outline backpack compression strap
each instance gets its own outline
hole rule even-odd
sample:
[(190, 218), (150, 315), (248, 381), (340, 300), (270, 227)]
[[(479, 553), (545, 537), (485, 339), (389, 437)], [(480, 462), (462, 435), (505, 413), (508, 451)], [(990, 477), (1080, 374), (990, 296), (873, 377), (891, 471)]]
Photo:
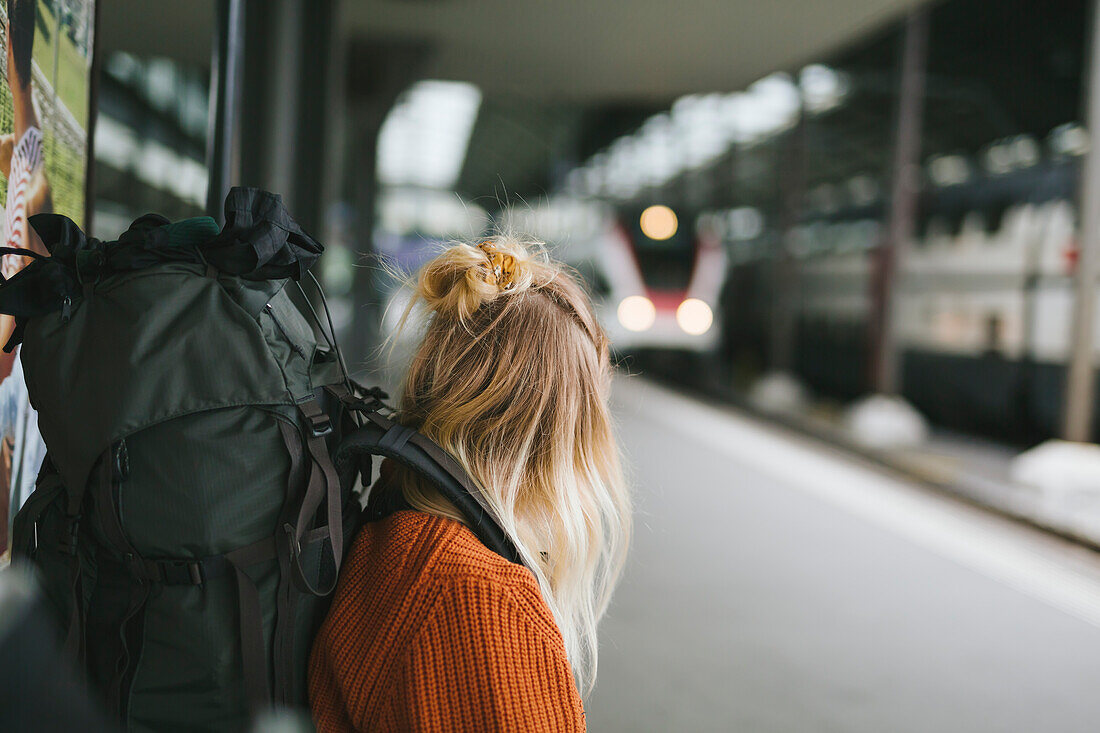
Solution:
[(476, 485), (457, 461), (424, 435), (383, 416), (375, 409), (365, 409), (359, 405), (358, 410), (367, 418), (367, 422), (342, 440), (334, 455), (334, 462), (339, 473), (375, 455), (391, 458), (412, 469), (432, 482), (446, 499), (450, 501), (468, 521), (470, 528), (483, 544), (512, 563), (523, 564), (520, 556), (513, 542), (493, 518)]
[[(293, 429), (280, 421), (280, 426), (293, 466), (300, 466), (304, 460), (308, 462), (308, 477), (305, 492), (292, 522), (285, 522), (283, 526), (288, 544), (291, 570), (296, 584), (300, 590), (319, 597), (328, 595), (335, 587), (344, 549), (340, 482), (329, 454), (326, 439), (333, 429), (330, 419), (314, 399), (298, 405), (305, 426), (304, 445)], [(328, 583), (314, 584), (302, 567), (303, 541), (310, 527), (310, 522), (323, 502), (326, 507), (326, 520), (325, 531), (335, 572)]]

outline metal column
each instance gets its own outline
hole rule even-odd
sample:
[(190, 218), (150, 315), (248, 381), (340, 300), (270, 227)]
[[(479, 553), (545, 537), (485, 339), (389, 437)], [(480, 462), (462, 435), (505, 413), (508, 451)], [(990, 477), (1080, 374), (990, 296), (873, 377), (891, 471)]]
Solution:
[(229, 188), (236, 183), (239, 176), (239, 120), (244, 37), (244, 0), (217, 0), (215, 24), (216, 36), (212, 59), (210, 92), (211, 98), (207, 145), (208, 186), (207, 197), (207, 212), (217, 220), (222, 222), (222, 205)]
[(1086, 122), (1091, 140), (1090, 149), (1084, 165), (1079, 206), (1082, 221), (1076, 277), (1076, 294), (1071, 335), (1071, 353), (1065, 395), (1064, 418), (1064, 437), (1068, 440), (1084, 442), (1090, 440), (1095, 398), (1095, 371), (1093, 360), (1097, 279), (1100, 274), (1100, 150), (1100, 26), (1100, 2), (1092, 7), (1092, 28), (1087, 95)]
[(874, 388), (880, 393), (895, 394), (900, 386), (900, 367), (896, 341), (895, 294), (897, 265), (913, 233), (920, 178), (919, 161), (924, 101), (929, 13), (925, 6), (910, 11), (905, 26), (897, 116), (896, 138), (892, 168), (891, 203), (885, 238), (875, 253), (872, 287), (871, 339), (872, 353), (872, 377)]
[(778, 177), (780, 205), (779, 236), (773, 257), (771, 277), (773, 290), (769, 345), (769, 365), (772, 372), (792, 372), (794, 368), (797, 320), (796, 300), (797, 268), (791, 246), (793, 232), (802, 213), (806, 186), (807, 162), (807, 114), (801, 101), (797, 122), (781, 143)]

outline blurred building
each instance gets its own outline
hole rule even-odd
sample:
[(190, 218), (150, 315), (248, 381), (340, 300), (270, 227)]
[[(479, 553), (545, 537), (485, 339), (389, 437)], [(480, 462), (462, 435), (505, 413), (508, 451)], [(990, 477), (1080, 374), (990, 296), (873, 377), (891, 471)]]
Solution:
[(165, 57), (138, 58), (124, 51), (111, 51), (102, 59), (94, 145), (95, 202), (93, 220), (93, 236), (109, 239), (117, 237), (133, 219), (147, 212), (159, 212), (171, 218), (184, 218), (203, 213), (206, 199), (207, 169), (205, 163), (209, 72), (203, 68), (184, 64)]

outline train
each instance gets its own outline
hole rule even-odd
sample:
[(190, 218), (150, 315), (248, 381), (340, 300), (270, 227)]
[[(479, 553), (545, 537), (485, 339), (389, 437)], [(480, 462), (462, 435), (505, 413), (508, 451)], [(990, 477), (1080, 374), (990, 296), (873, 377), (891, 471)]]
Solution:
[(618, 208), (597, 205), (592, 223), (588, 227), (560, 234), (556, 255), (579, 271), (588, 284), (596, 311), (615, 349), (621, 353), (647, 349), (707, 353), (715, 350), (722, 330), (717, 305), (727, 263), (726, 250), (719, 238), (697, 228), (695, 218), (659, 202), (642, 207)]
[[(982, 175), (943, 177), (925, 187), (920, 199), (914, 235), (898, 261), (893, 315), (900, 360), (900, 392), (936, 425), (1019, 444), (1032, 444), (1060, 433), (1073, 304), (1078, 218), (1075, 202), (1080, 158), (1074, 155), (1050, 156)], [(814, 393), (844, 401), (870, 392), (868, 341), (873, 250), (879, 244), (886, 205), (880, 200), (808, 213), (790, 233), (795, 320), (794, 372)], [(758, 362), (767, 345), (771, 257), (763, 234), (755, 240), (725, 243), (740, 252), (726, 272), (720, 305), (724, 327), (719, 348), (723, 359)], [(1100, 323), (1093, 341), (1100, 362)], [(1022, 145), (1017, 139), (1000, 145)]]

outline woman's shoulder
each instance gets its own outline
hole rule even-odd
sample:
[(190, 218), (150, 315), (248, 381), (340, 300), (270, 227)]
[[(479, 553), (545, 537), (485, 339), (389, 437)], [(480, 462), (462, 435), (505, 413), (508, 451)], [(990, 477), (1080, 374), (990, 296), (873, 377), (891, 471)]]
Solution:
[(371, 564), (379, 571), (404, 581), (430, 585), (487, 582), (501, 592), (524, 593), (533, 591), (538, 596), (538, 585), (534, 576), (527, 568), (507, 560), (483, 545), (470, 529), (454, 520), (413, 510), (402, 510), (363, 526), (352, 550), (350, 561)]
[(525, 567), (507, 560), (486, 547), (469, 528), (454, 520), (413, 510), (402, 510), (363, 526), (349, 556), (350, 576), (362, 578), (361, 585), (378, 600), (408, 603), (417, 599), (420, 606), (445, 597), (447, 606), (465, 607), (472, 613), (481, 613), (493, 607), (510, 615), (518, 613), (541, 632), (560, 640), (560, 633), (533, 574)]

